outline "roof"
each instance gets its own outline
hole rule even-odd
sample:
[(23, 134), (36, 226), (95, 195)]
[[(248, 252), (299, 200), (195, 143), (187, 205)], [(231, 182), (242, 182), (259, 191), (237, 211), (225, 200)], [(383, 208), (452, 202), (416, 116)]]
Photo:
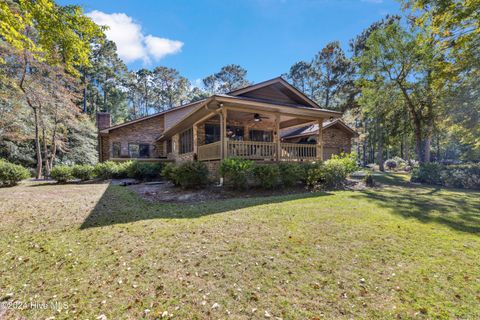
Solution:
[[(206, 104), (214, 100), (229, 102), (236, 101), (241, 101), (252, 106), (260, 108), (280, 108), (285, 111), (295, 115), (295, 109), (301, 113), (309, 113), (318, 115), (320, 117), (339, 117), (343, 113), (335, 111), (323, 109), (299, 90), (290, 84), (281, 77), (277, 77), (269, 80), (252, 85), (232, 91), (227, 94), (217, 94), (201, 100), (186, 104), (151, 115), (129, 121), (100, 130), (100, 133), (107, 133), (112, 130), (136, 123), (156, 117), (164, 115), (182, 108), (193, 107), (192, 111), (187, 114), (173, 125), (171, 129), (166, 130), (162, 137), (170, 132), (173, 128), (180, 124), (185, 120), (191, 118), (195, 114)], [(294, 96), (296, 101), (302, 102), (302, 104), (294, 104), (263, 99), (253, 97), (241, 96), (243, 95), (273, 85), (281, 86), (283, 91), (288, 91), (289, 96)]]
[[(293, 130), (289, 132), (282, 136), (282, 138), (293, 138), (314, 135), (318, 134), (318, 124), (313, 124), (301, 127)], [(337, 126), (355, 136), (359, 135), (356, 131), (346, 124), (340, 119), (334, 119), (336, 120), (324, 122), (322, 125), (322, 130), (333, 126)]]
[(289, 83), (280, 76), (275, 78), (255, 84), (242, 88), (229, 92), (228, 95), (233, 96), (237, 96), (269, 86), (277, 84), (281, 85), (292, 92), (296, 96), (307, 105), (311, 107), (321, 109), (321, 107), (301, 91)]
[(112, 130), (125, 126), (129, 125), (146, 120), (160, 116), (170, 112), (176, 111), (183, 108), (193, 106), (199, 104), (200, 104), (208, 99), (202, 99), (197, 101), (182, 105), (163, 111), (150, 115), (142, 117), (132, 120), (128, 121), (100, 130), (101, 133), (107, 133), (111, 130)]

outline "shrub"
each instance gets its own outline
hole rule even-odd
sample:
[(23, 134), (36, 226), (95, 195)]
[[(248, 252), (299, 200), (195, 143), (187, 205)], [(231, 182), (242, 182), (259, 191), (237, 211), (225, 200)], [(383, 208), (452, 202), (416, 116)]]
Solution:
[(389, 159), (384, 162), (385, 167), (387, 167), (387, 169), (392, 170), (396, 168), (397, 168), (398, 165), (396, 160), (394, 159)]
[(357, 160), (357, 156), (356, 153), (352, 153), (346, 154), (347, 153), (342, 153), (339, 155), (333, 155), (330, 159), (325, 162), (328, 163), (335, 163), (343, 167), (347, 175), (352, 173), (358, 170)]
[(253, 161), (243, 159), (235, 158), (228, 158), (223, 160), (220, 166), (220, 173), (225, 180), (226, 185), (228, 185), (236, 189), (246, 189), (248, 186), (248, 178), (251, 172), (251, 169), (253, 165)]
[(128, 168), (132, 165), (132, 161), (121, 162), (119, 163), (112, 161), (107, 161), (105, 162), (99, 163), (95, 166), (94, 170), (94, 174), (99, 178), (104, 180), (118, 178), (118, 179), (123, 178), (128, 178)]
[(306, 166), (298, 163), (287, 162), (283, 162), (278, 165), (280, 173), (282, 184), (287, 187), (295, 186), (298, 182), (305, 180), (306, 172)]
[(141, 180), (151, 180), (159, 177), (161, 173), (162, 167), (161, 163), (149, 163), (134, 161), (126, 168), (128, 177)]
[(450, 165), (445, 167), (441, 174), (441, 180), (445, 186), (450, 187), (462, 188), (473, 189), (480, 189), (480, 163), (474, 164)]
[(255, 164), (252, 170), (253, 176), (256, 182), (260, 186), (265, 189), (271, 189), (279, 185), (280, 179), (280, 171), (278, 165), (274, 164)]
[(94, 167), (90, 165), (74, 165), (72, 168), (72, 174), (74, 178), (79, 179), (82, 181), (90, 180), (94, 178), (95, 176), (94, 171)]
[(58, 165), (53, 167), (50, 173), (50, 177), (57, 181), (59, 183), (65, 183), (74, 178), (73, 173), (73, 168), (72, 166), (64, 165)]
[(13, 164), (4, 160), (0, 159), (0, 186), (8, 187), (17, 185), (19, 181), (29, 178), (30, 174), (28, 170), (20, 165)]
[(179, 186), (179, 182), (177, 178), (177, 174), (176, 171), (178, 167), (176, 164), (172, 163), (168, 163), (163, 169), (161, 173), (161, 174), (166, 180), (171, 181), (174, 185)]
[(428, 184), (442, 185), (441, 172), (444, 168), (444, 166), (440, 164), (436, 163), (424, 163), (415, 168), (412, 173), (411, 180), (413, 182), (427, 183)]
[(192, 161), (187, 161), (178, 165), (178, 166), (174, 171), (175, 179), (181, 187), (185, 189), (198, 188), (208, 184), (208, 180), (209, 172), (207, 167), (204, 162)]
[(126, 161), (124, 162), (120, 162), (116, 163), (117, 167), (117, 168), (112, 178), (121, 179), (130, 177), (129, 176), (129, 169), (133, 164), (135, 162), (131, 161)]
[(342, 185), (347, 176), (349, 170), (342, 162), (338, 161), (330, 161), (330, 160), (323, 163), (318, 163), (308, 169), (306, 183), (308, 187), (313, 188), (336, 188)]

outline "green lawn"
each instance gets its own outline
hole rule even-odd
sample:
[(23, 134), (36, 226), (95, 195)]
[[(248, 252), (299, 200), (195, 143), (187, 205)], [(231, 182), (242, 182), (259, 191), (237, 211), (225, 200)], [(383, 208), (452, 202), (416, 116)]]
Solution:
[[(480, 318), (480, 193), (408, 185), (402, 176), (388, 175), (376, 178), (390, 186), (363, 191), (341, 191), (260, 198), (226, 200), (195, 205), (154, 205), (140, 199), (127, 188), (101, 184), (65, 186), (29, 184), (0, 190), (0, 300), (4, 303), (21, 302), (25, 309), (3, 311), (7, 319), (29, 318), (94, 319), (103, 315), (108, 319), (152, 319), (167, 315), (177, 319), (245, 319), (270, 317), (287, 319), (352, 318)], [(68, 309), (32, 308), (30, 301), (37, 303), (67, 303)]]

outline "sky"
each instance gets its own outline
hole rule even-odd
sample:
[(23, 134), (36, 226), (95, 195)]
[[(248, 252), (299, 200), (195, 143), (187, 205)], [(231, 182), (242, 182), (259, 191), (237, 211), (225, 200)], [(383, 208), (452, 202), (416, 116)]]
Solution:
[(99, 24), (108, 25), (107, 37), (116, 42), (119, 55), (131, 70), (143, 68), (152, 69), (159, 65), (175, 68), (195, 85), (200, 85), (201, 79), (220, 70), (222, 66), (229, 64), (238, 64), (248, 70), (247, 77), (250, 81), (259, 82), (276, 77), (288, 71), (291, 65), (300, 60), (310, 61), (328, 42), (338, 40), (344, 49), (348, 49), (348, 42), (372, 23), (387, 15), (400, 12), (400, 3), (394, 0), (203, 0), (136, 0), (59, 0), (60, 5), (75, 4), (83, 7), (86, 14)]

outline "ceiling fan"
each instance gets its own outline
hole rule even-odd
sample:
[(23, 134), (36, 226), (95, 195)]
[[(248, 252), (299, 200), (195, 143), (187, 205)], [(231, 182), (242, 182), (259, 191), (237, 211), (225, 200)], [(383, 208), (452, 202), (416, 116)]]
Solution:
[(261, 114), (255, 113), (254, 116), (254, 120), (255, 122), (259, 122), (263, 120), (264, 119), (268, 119), (268, 117), (264, 116), (259, 115)]

